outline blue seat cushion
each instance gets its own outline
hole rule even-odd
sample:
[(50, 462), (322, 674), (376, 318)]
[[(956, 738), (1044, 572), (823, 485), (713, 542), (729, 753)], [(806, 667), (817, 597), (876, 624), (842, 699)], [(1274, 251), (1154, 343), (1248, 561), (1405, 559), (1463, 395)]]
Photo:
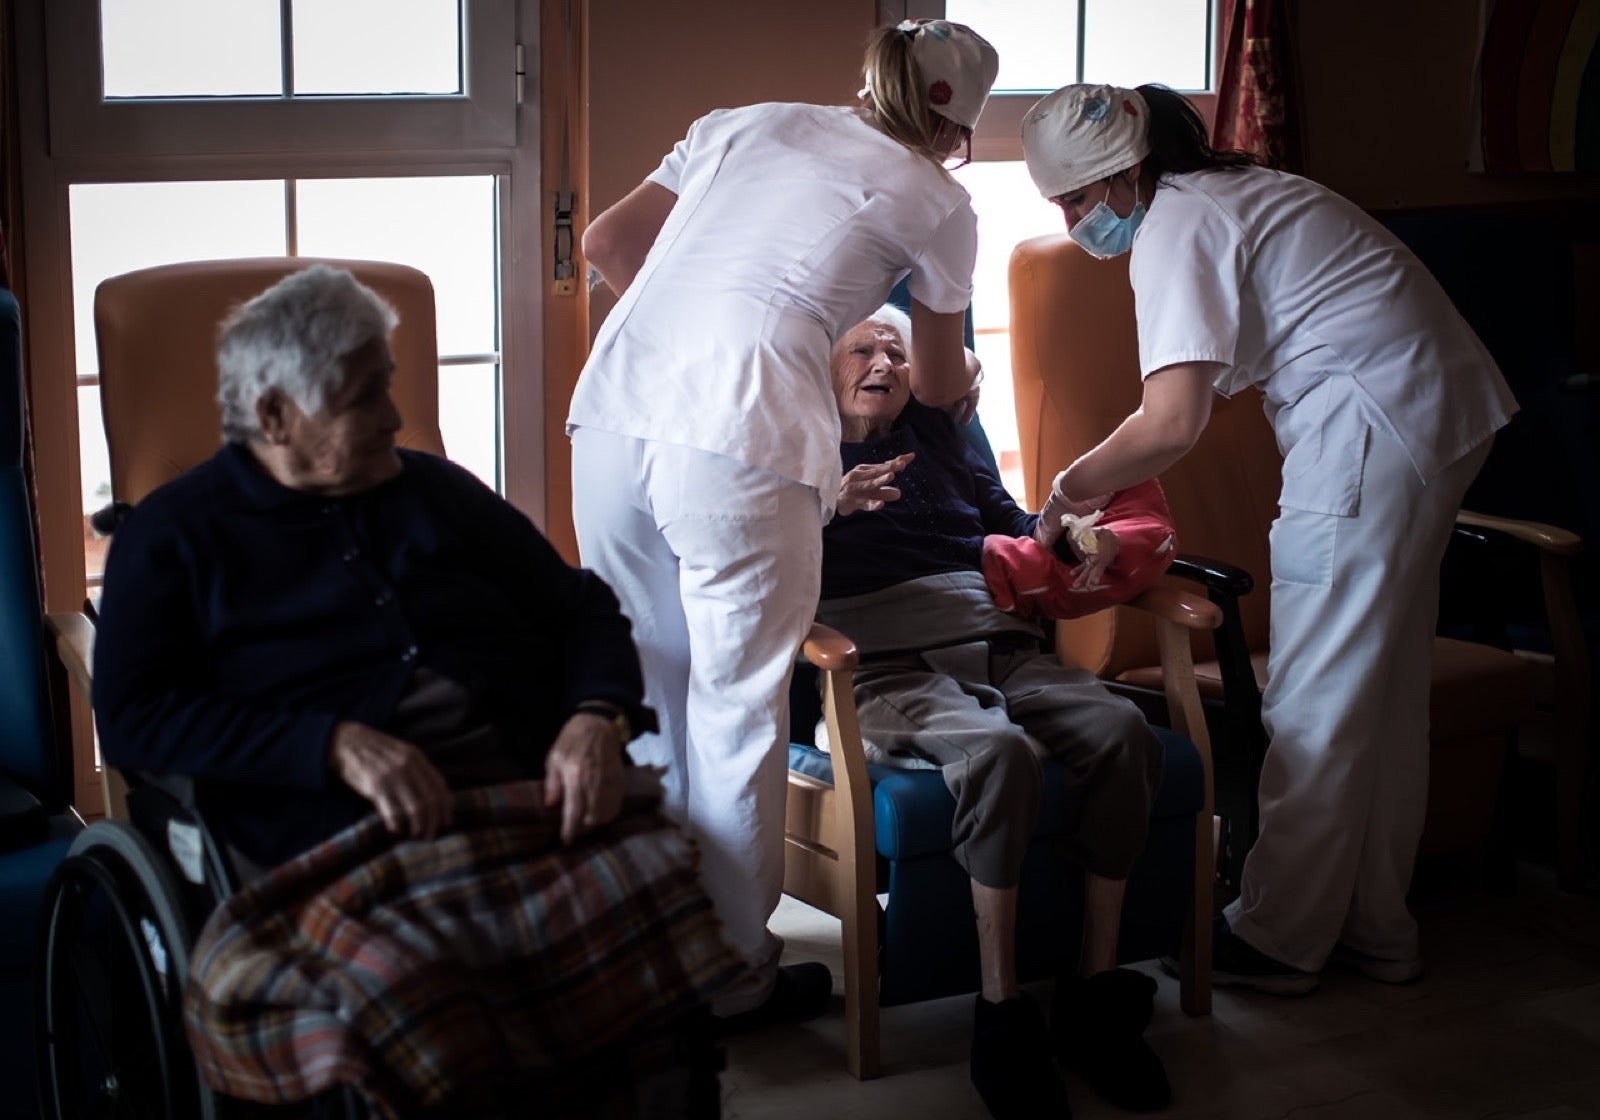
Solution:
[(33, 969), (37, 941), (38, 911), (48, 880), (82, 827), (75, 818), (64, 816), (50, 817), (48, 835), (45, 840), (19, 849), (0, 852), (0, 912), (7, 919), (0, 923), (0, 972)]
[[(867, 766), (873, 789), (875, 844), (878, 854), (891, 861), (949, 851), (955, 802), (938, 770), (914, 770), (872, 765)], [(1198, 752), (1188, 738), (1163, 728), (1153, 728), (1164, 749), (1164, 773), (1152, 807), (1152, 820), (1194, 816), (1204, 803), (1203, 770)], [(807, 744), (789, 744), (789, 769), (832, 784), (832, 766), (828, 755)], [(1046, 781), (1044, 799), (1034, 836), (1049, 836), (1059, 832), (1063, 820), (1064, 780)], [(1047, 760), (1046, 772), (1064, 778), (1064, 764)]]

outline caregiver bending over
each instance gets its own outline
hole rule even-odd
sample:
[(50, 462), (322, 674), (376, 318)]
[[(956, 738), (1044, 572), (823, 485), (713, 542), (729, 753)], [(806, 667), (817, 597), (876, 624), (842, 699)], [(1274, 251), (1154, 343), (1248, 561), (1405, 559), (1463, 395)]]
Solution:
[(1244, 867), (1240, 896), (1218, 920), (1214, 980), (1284, 995), (1311, 991), (1331, 954), (1376, 980), (1400, 984), (1422, 975), (1418, 928), (1405, 903), (1426, 805), (1430, 664), (1441, 560), (1459, 503), (1516, 404), (1494, 362), (1429, 273), (1403, 245), (1355, 205), (1310, 180), (1258, 167), (1246, 153), (1214, 151), (1195, 108), (1167, 88), (1074, 85), (1047, 95), (1025, 115), (1023, 137), (1028, 169), (1041, 193), (1063, 210), (1071, 239), (1098, 257), (1130, 252), (1143, 390), (1141, 407), (1058, 477), (1055, 488), (1066, 499), (1083, 499), (1150, 478), (1182, 458), (1207, 424), (1213, 396), (1258, 386), (1285, 457), (1279, 516), (1271, 528), (1271, 635), (1263, 718), (1270, 742), (1260, 783), (1261, 831)]
[(704, 879), (729, 937), (752, 967), (749, 982), (715, 1008), (729, 1029), (804, 1018), (822, 1011), (831, 990), (827, 967), (814, 962), (778, 969), (781, 942), (765, 928), (782, 892), (788, 681), (817, 604), (822, 533), (839, 491), (839, 423), (827, 368), (832, 344), (908, 275), (918, 342), (916, 391), (935, 406), (954, 402), (972, 387), (961, 338), (976, 249), (976, 221), (967, 193), (942, 166), (969, 139), (998, 67), (993, 48), (968, 28), (936, 19), (883, 28), (868, 45), (861, 105), (763, 104), (713, 112), (699, 120), (647, 180), (595, 219), (583, 236), (584, 254), (621, 299), (606, 319), (575, 391), (568, 420), (573, 446), (574, 518), (582, 557), (616, 590), (639, 647), (650, 702), (660, 713), (662, 732), (638, 743), (635, 759), (665, 767), (666, 805), (702, 845)]

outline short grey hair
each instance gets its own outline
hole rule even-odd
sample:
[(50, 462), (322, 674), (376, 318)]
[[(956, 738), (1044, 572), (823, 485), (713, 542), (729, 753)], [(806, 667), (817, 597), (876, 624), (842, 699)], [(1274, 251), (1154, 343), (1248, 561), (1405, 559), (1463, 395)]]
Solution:
[(319, 412), (343, 380), (343, 359), (371, 341), (386, 339), (399, 320), (391, 305), (345, 270), (318, 263), (284, 279), (237, 308), (222, 325), (217, 343), (218, 393), (224, 439), (238, 444), (261, 436), (256, 414), (257, 402), (272, 389), (286, 393), (307, 414)]
[(895, 304), (886, 303), (862, 321), (877, 324), (891, 328), (898, 333), (909, 357), (912, 344), (912, 330), (910, 316)]

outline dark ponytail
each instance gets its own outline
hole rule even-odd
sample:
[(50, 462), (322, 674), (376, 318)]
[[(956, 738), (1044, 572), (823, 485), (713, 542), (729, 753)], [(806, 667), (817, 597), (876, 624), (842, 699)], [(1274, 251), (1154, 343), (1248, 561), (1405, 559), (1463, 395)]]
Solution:
[(1169, 175), (1215, 168), (1233, 169), (1259, 165), (1260, 161), (1254, 154), (1241, 150), (1218, 150), (1211, 147), (1204, 119), (1187, 99), (1164, 85), (1146, 84), (1136, 88), (1145, 101), (1149, 112), (1149, 131), (1150, 151), (1143, 161), (1145, 174), (1157, 181)]

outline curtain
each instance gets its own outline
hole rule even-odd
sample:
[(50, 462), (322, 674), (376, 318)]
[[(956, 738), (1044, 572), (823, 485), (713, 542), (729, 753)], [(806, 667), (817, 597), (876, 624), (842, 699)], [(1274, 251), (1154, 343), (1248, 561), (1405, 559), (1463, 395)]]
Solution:
[(1292, 0), (1225, 0), (1221, 28), (1223, 50), (1212, 143), (1217, 149), (1241, 149), (1257, 155), (1267, 167), (1297, 172), (1303, 168), (1301, 141), (1291, 62), (1292, 40), (1288, 9)]

